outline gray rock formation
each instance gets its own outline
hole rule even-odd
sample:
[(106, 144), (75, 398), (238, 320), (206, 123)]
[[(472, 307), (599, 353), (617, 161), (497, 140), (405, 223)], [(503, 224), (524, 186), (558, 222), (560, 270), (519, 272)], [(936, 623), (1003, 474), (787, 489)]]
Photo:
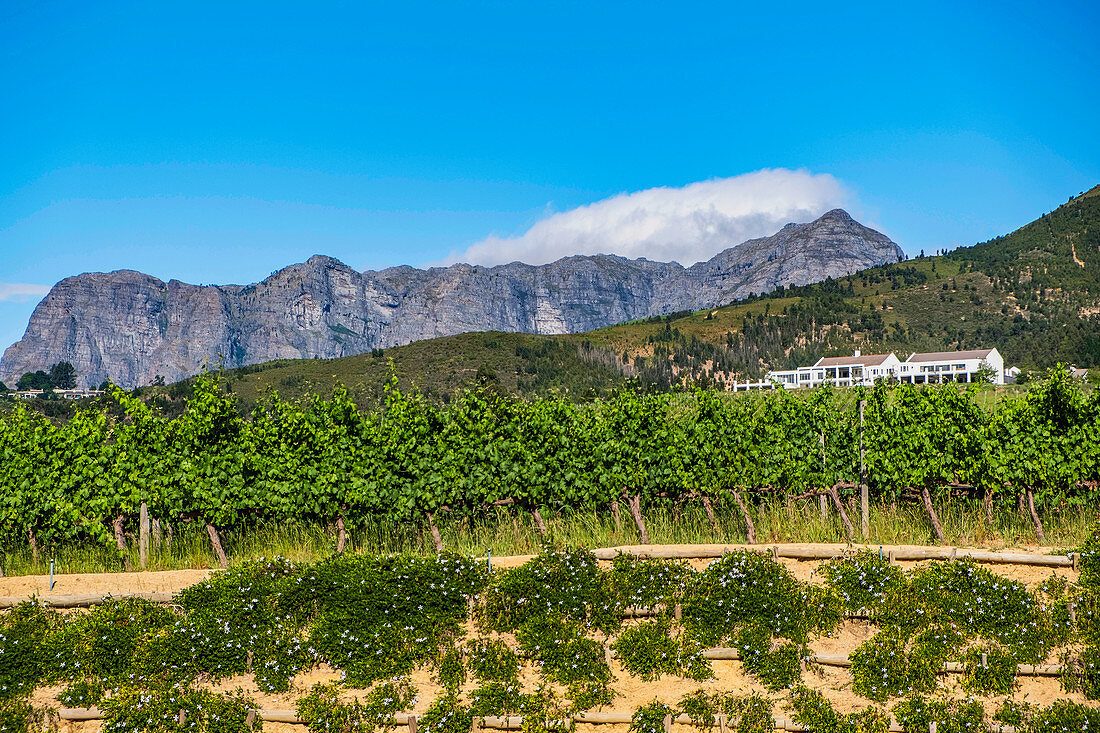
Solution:
[(74, 276), (59, 282), (35, 309), (23, 339), (6, 350), (0, 363), (0, 380), (11, 384), (21, 375), (64, 360), (73, 363), (82, 385), (95, 386), (107, 378), (122, 386), (149, 384), (157, 374), (172, 382), (221, 363), (230, 368), (282, 358), (338, 357), (461, 332), (493, 330), (554, 334), (581, 332), (628, 320), (682, 310), (708, 308), (781, 286), (806, 284), (902, 259), (901, 249), (883, 234), (862, 226), (838, 208), (807, 224), (789, 224), (773, 236), (745, 242), (691, 267), (609, 255), (577, 256), (538, 266), (515, 263), (488, 268), (463, 264), (425, 270), (405, 266), (360, 273), (333, 258), (318, 256), (280, 270), (259, 283), (246, 286), (195, 286), (125, 270)]

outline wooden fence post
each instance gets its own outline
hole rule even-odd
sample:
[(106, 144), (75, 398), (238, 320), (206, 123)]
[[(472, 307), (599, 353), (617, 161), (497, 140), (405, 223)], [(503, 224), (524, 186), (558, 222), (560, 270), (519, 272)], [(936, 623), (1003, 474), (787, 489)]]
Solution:
[(864, 439), (864, 416), (865, 400), (859, 400), (859, 442), (860, 464), (860, 491), (861, 513), (861, 526), (862, 536), (865, 541), (869, 536), (869, 488), (867, 484)]
[(143, 569), (147, 568), (150, 539), (150, 520), (148, 510), (147, 503), (143, 501), (140, 506), (139, 517), (139, 547), (140, 567)]

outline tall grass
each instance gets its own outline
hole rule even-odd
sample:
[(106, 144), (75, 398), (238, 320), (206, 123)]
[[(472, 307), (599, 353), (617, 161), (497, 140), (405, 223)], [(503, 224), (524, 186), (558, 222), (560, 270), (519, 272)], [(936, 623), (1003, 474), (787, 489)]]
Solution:
[[(497, 508), (494, 514), (474, 519), (443, 520), (440, 529), (445, 549), (470, 556), (536, 554), (545, 542), (529, 514)], [(335, 529), (315, 524), (271, 523), (225, 534), (223, 540), (231, 564), (278, 555), (300, 561), (314, 561), (335, 553)], [(989, 525), (980, 502), (957, 499), (937, 508), (949, 544), (994, 548), (1037, 544), (1030, 518), (1010, 505), (998, 506)], [(817, 501), (765, 500), (751, 508), (758, 542), (846, 543), (845, 527), (832, 506), (822, 517)], [(745, 543), (745, 523), (736, 508), (716, 506), (717, 528), (712, 527), (702, 507), (689, 503), (678, 509), (651, 506), (643, 511), (651, 541), (658, 544), (707, 543)], [(116, 572), (139, 568), (139, 552), (132, 540), (124, 557), (112, 548), (84, 545), (62, 546), (33, 556), (27, 547), (5, 548), (2, 564), (4, 575), (45, 575), (53, 558), (56, 573)], [(610, 512), (545, 515), (551, 543), (589, 548), (636, 544), (639, 534), (624, 507), (618, 526)], [(435, 552), (428, 527), (368, 520), (349, 536), (348, 550), (369, 553), (407, 553), (429, 555)], [(896, 505), (871, 505), (869, 544), (934, 544), (930, 521), (920, 505), (903, 503)], [(146, 570), (217, 568), (217, 561), (203, 527), (183, 525), (171, 541), (152, 548)], [(1099, 506), (1045, 512), (1043, 518), (1050, 551), (1079, 546), (1092, 530)], [(859, 543), (860, 522), (858, 508), (848, 511)]]

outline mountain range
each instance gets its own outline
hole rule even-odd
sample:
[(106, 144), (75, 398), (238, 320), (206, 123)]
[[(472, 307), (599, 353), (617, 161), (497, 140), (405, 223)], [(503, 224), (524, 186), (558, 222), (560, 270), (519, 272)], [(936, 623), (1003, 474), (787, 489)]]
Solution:
[(636, 319), (715, 307), (746, 297), (842, 276), (904, 259), (903, 251), (886, 236), (857, 222), (838, 208), (809, 223), (791, 223), (770, 237), (749, 240), (690, 267), (612, 255), (574, 256), (543, 265), (516, 263), (491, 267), (460, 264), (423, 270), (406, 266), (360, 272), (333, 258), (319, 255), (278, 271), (257, 284), (198, 286), (127, 270), (77, 275), (58, 282), (35, 309), (23, 338), (5, 351), (0, 363), (0, 379), (12, 384), (21, 375), (64, 360), (73, 364), (82, 386), (95, 386), (106, 380), (128, 387), (151, 383), (158, 375), (171, 382), (219, 366), (234, 368), (279, 359), (328, 358), (348, 356), (441, 336), (488, 330), (542, 334), (578, 333)]

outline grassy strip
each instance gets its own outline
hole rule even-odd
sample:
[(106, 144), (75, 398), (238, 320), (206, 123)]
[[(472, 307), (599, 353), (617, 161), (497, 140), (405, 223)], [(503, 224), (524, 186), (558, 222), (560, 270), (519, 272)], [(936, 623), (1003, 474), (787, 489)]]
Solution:
[[(544, 542), (532, 517), (498, 508), (495, 515), (478, 519), (441, 521), (440, 528), (445, 548), (458, 554), (480, 556), (490, 552), (495, 556), (537, 554)], [(255, 527), (224, 538), (231, 566), (275, 555), (298, 561), (315, 561), (335, 552), (335, 529), (314, 524), (274, 523)], [(1009, 505), (995, 509), (993, 526), (988, 525), (980, 502), (953, 501), (937, 508), (949, 545), (992, 547), (1035, 544), (1031, 520)], [(758, 542), (846, 542), (845, 529), (832, 506), (823, 520), (816, 500), (790, 502), (765, 501), (752, 509)], [(688, 503), (679, 511), (662, 507), (643, 508), (647, 528), (654, 544), (745, 543), (745, 526), (735, 507), (717, 508), (717, 530), (712, 527), (702, 507)], [(27, 547), (4, 548), (3, 569), (4, 575), (39, 575), (48, 573), (51, 556), (55, 561), (55, 573), (118, 572), (125, 566), (106, 548), (84, 545), (60, 547), (53, 553), (40, 552), (36, 560)], [(638, 543), (637, 534), (625, 510), (619, 527), (609, 513), (581, 513), (545, 516), (551, 538), (561, 544), (582, 548), (606, 547)], [(933, 544), (934, 539), (923, 508), (915, 504), (871, 505), (869, 544)], [(376, 521), (351, 537), (347, 549), (369, 553), (406, 553), (436, 555), (429, 529)], [(148, 570), (204, 569), (218, 566), (204, 528), (185, 525), (177, 530), (171, 543), (151, 550)], [(1077, 547), (1089, 536), (1093, 511), (1083, 506), (1067, 512), (1048, 512), (1043, 516), (1049, 544), (1055, 547)], [(127, 556), (132, 567), (139, 567), (138, 545), (132, 537)], [(859, 510), (849, 510), (858, 527)]]

